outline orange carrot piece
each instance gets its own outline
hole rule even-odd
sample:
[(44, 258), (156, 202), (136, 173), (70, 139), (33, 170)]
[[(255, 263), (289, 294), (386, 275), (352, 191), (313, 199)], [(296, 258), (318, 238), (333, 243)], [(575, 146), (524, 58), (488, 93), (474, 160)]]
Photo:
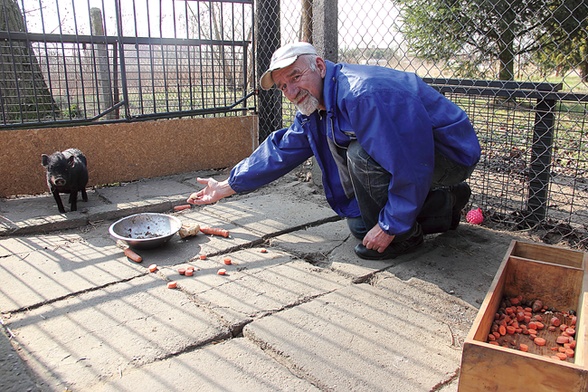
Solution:
[(556, 343), (560, 344), (569, 343), (569, 337), (561, 335), (556, 338)]
[(499, 332), (502, 336), (506, 335), (506, 327), (503, 325), (502, 324), (499, 328)]
[(207, 255), (205, 254), (200, 254), (199, 257), (200, 260), (205, 260), (207, 257)]
[(224, 260), (223, 259), (225, 265), (231, 265), (232, 263), (232, 261), (230, 257), (225, 257)]
[(222, 268), (218, 270), (217, 273), (219, 275), (225, 275), (226, 273), (226, 269), (222, 269)]
[(167, 286), (169, 289), (173, 289), (177, 288), (177, 282), (173, 281), (169, 281), (171, 282), (168, 282)]
[(194, 270), (192, 269), (187, 269), (185, 272), (185, 276), (193, 276), (194, 272)]
[(555, 354), (558, 359), (563, 360), (567, 359), (567, 355), (564, 353), (559, 353), (559, 352)]
[(537, 337), (535, 338), (534, 339), (534, 343), (539, 346), (545, 346), (546, 342), (545, 338)]
[(260, 251), (262, 253), (267, 253), (268, 252), (266, 248), (261, 248)]
[(204, 227), (200, 227), (200, 231), (205, 234), (210, 235), (221, 236), (227, 238), (229, 237), (229, 231), (225, 229), (219, 228)]
[(125, 256), (131, 260), (137, 263), (139, 263), (143, 261), (142, 257), (129, 248), (126, 248), (124, 251)]
[(528, 346), (528, 345), (521, 343), (519, 346), (520, 351), (527, 352), (528, 352), (529, 347)]
[(192, 208), (190, 204), (185, 204), (187, 205), (182, 205), (174, 206), (174, 211), (179, 212), (177, 211), (181, 211)]
[(510, 325), (506, 327), (506, 332), (511, 335), (515, 333), (516, 329), (514, 326)]
[(156, 264), (150, 264), (148, 268), (149, 272), (153, 272), (157, 271), (158, 268)]

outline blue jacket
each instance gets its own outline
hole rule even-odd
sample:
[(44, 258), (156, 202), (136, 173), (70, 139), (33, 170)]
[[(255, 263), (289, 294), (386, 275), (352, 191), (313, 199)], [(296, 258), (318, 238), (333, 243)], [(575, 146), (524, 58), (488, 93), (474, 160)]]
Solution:
[(238, 193), (252, 191), (283, 176), (314, 155), (323, 175), (323, 186), (327, 200), (336, 213), (344, 217), (357, 217), (361, 215), (355, 198), (348, 198), (343, 188), (336, 163), (328, 146), (327, 137), (343, 148), (355, 137), (366, 152), (391, 174), (388, 202), (380, 213), (379, 226), (389, 234), (402, 234), (412, 227), (429, 191), (432, 179), (435, 149), (464, 166), (474, 165), (480, 159), (480, 146), (475, 132), (465, 112), (414, 74), (383, 67), (332, 63), (326, 60), (327, 68), (323, 89), (326, 112), (315, 112), (308, 117), (297, 112), (292, 126), (274, 132), (248, 157), (234, 167), (229, 178), (229, 185)]

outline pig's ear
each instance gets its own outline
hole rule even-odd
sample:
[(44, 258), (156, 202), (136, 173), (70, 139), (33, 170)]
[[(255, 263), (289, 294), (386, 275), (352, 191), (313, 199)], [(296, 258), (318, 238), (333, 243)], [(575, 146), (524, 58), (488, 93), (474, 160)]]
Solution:
[(42, 165), (44, 166), (48, 166), (48, 156), (46, 154), (42, 154)]
[(76, 157), (72, 156), (68, 158), (68, 165), (72, 167), (73, 167), (75, 162), (75, 158)]

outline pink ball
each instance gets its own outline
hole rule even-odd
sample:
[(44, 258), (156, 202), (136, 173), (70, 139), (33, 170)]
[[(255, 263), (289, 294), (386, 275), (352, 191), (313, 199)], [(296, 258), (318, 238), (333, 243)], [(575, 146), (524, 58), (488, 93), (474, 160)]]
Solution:
[(466, 221), (471, 224), (475, 224), (478, 225), (482, 223), (484, 219), (484, 217), (481, 208), (476, 208), (478, 209), (473, 209), (468, 212), (466, 216)]

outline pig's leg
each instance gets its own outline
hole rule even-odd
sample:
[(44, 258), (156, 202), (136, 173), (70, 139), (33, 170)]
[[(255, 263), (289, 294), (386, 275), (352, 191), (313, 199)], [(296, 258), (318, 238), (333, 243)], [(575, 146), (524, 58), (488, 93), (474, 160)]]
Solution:
[(81, 192), (82, 198), (83, 201), (86, 202), (88, 201), (88, 198), (87, 193), (85, 188), (82, 188)]
[(69, 201), (70, 203), (70, 210), (73, 211), (77, 211), (77, 197), (78, 191), (76, 190), (72, 190), (70, 193)]
[(62, 202), (59, 192), (55, 190), (52, 190), (52, 193), (56, 202), (57, 206), (60, 213), (65, 213), (65, 209)]

